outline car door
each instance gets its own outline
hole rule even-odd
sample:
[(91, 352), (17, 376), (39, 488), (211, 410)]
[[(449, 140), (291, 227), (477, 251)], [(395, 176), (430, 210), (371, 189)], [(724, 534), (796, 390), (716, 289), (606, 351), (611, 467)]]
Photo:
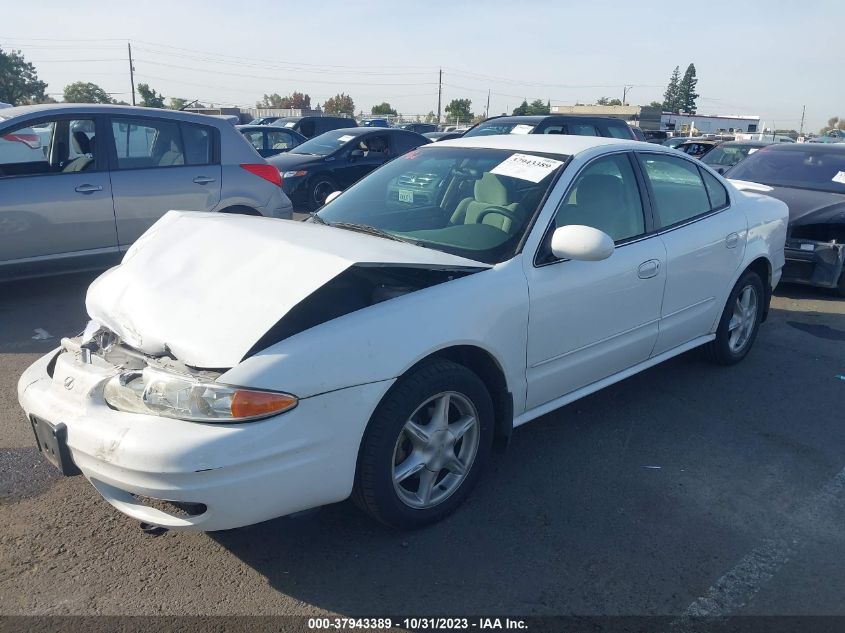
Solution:
[(356, 139), (348, 155), (348, 162), (344, 168), (337, 170), (338, 184), (343, 188), (347, 187), (386, 162), (395, 150), (393, 143), (392, 135), (384, 133), (375, 133), (361, 136)]
[(11, 122), (0, 130), (0, 136), (9, 150), (0, 154), (0, 268), (18, 274), (45, 272), (52, 267), (63, 268), (108, 265), (118, 256), (112, 196), (106, 158), (98, 139), (103, 137), (102, 124), (96, 117), (76, 114), (67, 116), (48, 116), (22, 124)]
[(157, 118), (110, 116), (111, 177), (119, 245), (124, 248), (131, 244), (158, 219), (169, 210), (212, 211), (219, 201), (221, 193), (221, 171), (216, 128)]
[[(648, 359), (657, 338), (662, 298), (666, 277), (666, 252), (662, 240), (653, 232), (647, 200), (642, 193), (643, 185), (629, 152), (617, 152), (594, 159), (581, 170), (565, 193), (536, 257), (525, 261), (530, 297), (527, 348), (527, 407), (533, 408), (624, 370)], [(570, 224), (588, 225), (603, 230), (613, 238), (616, 246), (613, 255), (602, 261), (558, 260), (551, 254), (549, 246), (553, 229)]]
[(731, 206), (727, 191), (717, 178), (691, 160), (683, 157), (659, 153), (637, 152), (638, 160), (647, 184), (655, 223), (667, 251), (667, 277), (658, 339), (653, 353), (657, 355), (711, 332), (723, 309), (730, 282), (742, 261), (747, 233), (747, 222), (743, 213)]

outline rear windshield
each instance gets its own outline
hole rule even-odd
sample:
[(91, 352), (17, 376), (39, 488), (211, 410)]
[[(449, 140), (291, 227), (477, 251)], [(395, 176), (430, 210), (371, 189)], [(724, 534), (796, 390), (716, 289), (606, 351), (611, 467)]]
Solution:
[(289, 153), (300, 154), (308, 154), (322, 156), (327, 156), (333, 153), (358, 136), (355, 134), (350, 134), (349, 128), (341, 128), (324, 133), (305, 142), (299, 145)]
[(845, 151), (820, 151), (808, 148), (807, 150), (778, 151), (773, 149), (763, 149), (751, 155), (731, 170), (729, 178), (754, 182), (772, 186), (796, 187), (835, 193), (845, 193)]
[(512, 134), (530, 134), (537, 125), (533, 123), (527, 123), (515, 121), (499, 120), (491, 120), (493, 121), (484, 122), (471, 129), (463, 135), (467, 137)]

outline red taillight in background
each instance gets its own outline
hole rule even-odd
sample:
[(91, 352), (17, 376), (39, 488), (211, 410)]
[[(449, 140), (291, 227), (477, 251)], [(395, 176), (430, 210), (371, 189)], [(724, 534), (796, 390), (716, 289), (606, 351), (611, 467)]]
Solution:
[(275, 185), (280, 187), (282, 183), (281, 175), (278, 169), (268, 164), (241, 164), (240, 167), (255, 175), (260, 177)]
[(37, 134), (21, 133), (10, 133), (12, 134), (7, 134), (2, 137), (5, 140), (11, 142), (19, 142), (25, 144), (31, 149), (39, 149), (41, 146), (40, 138)]

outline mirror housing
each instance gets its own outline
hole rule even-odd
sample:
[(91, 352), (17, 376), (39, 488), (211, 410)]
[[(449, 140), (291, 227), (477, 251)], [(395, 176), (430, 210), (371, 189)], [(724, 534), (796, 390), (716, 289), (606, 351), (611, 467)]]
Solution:
[(551, 244), (551, 250), (554, 256), (561, 259), (567, 259), (587, 261), (599, 261), (609, 258), (614, 251), (614, 243), (612, 238), (602, 231), (593, 227), (582, 225), (566, 225), (556, 229), (552, 235)]
[(341, 192), (339, 191), (334, 191), (327, 195), (323, 205), (327, 204), (332, 201), (339, 196)]
[(354, 158), (363, 157), (364, 155), (364, 151), (358, 148), (351, 150), (350, 155), (349, 153), (350, 158)]

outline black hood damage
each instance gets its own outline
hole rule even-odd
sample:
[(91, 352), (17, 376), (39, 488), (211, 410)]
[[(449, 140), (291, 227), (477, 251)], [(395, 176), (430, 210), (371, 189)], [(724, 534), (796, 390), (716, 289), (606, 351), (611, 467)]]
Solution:
[(351, 266), (319, 288), (295, 306), (274, 324), (250, 349), (245, 356), (244, 360), (274, 344), (320, 324), (370, 306), (420, 290), (489, 269), (485, 267), (453, 267), (426, 265), (412, 265), (365, 263), (358, 263)]
[(830, 241), (845, 242), (845, 194), (786, 187), (772, 187), (772, 191), (765, 194), (787, 203), (789, 211), (789, 235), (793, 237), (826, 242)]

